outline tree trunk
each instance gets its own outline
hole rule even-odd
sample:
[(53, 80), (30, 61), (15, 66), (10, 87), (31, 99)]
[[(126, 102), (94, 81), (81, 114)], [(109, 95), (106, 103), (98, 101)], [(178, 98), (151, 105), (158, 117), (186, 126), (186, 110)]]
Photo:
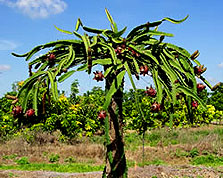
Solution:
[[(108, 134), (107, 135), (107, 146), (106, 144), (107, 150), (107, 158), (106, 156), (107, 163), (106, 167), (107, 177), (110, 178), (123, 178), (127, 177), (127, 170), (126, 159), (124, 151), (123, 130), (123, 122), (122, 111), (123, 91), (123, 86), (113, 95), (111, 103), (108, 109), (108, 123), (109, 131), (107, 130)], [(106, 81), (106, 89), (108, 89), (107, 87), (111, 86), (109, 82), (110, 81)]]

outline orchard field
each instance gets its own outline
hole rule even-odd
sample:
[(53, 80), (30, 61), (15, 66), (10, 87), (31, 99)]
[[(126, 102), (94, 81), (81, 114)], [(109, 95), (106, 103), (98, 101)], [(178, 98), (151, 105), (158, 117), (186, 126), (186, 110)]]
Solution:
[[(15, 82), (12, 86), (12, 91), (7, 92), (0, 100), (0, 154), (0, 167), (2, 176), (11, 177), (89, 177), (117, 178), (142, 177), (221, 177), (223, 161), (222, 144), (223, 94), (223, 84), (220, 82), (213, 86), (206, 79), (203, 73), (208, 69), (198, 61), (199, 51), (197, 50), (191, 54), (186, 49), (164, 41), (168, 37), (174, 37), (173, 33), (160, 32), (158, 28), (163, 23), (168, 22), (179, 24), (185, 21), (188, 17), (178, 20), (167, 17), (155, 22), (147, 22), (135, 27), (124, 37), (127, 27), (119, 29), (106, 7), (105, 12), (111, 29), (96, 29), (84, 25), (78, 17), (74, 31), (68, 31), (55, 27), (59, 31), (71, 35), (75, 38), (58, 40), (36, 46), (25, 54), (11, 53), (18, 58), (25, 58), (28, 63), (28, 78), (24, 81)], [(73, 80), (69, 96), (63, 91), (58, 90), (58, 84), (80, 71), (86, 71), (89, 75), (93, 72), (92, 80), (99, 82), (104, 81), (104, 88), (95, 87), (80, 96), (78, 88), (78, 80)], [(136, 80), (146, 82), (145, 88), (139, 90), (136, 86)], [(125, 91), (126, 79), (128, 77), (132, 87), (129, 91)], [(151, 77), (152, 82), (146, 81), (145, 76)], [(43, 172), (43, 170), (61, 172), (61, 174), (53, 172)], [(28, 172), (20, 172), (15, 170), (24, 170)]]
[[(15, 82), (11, 91), (7, 93), (0, 99), (1, 123), (0, 131), (1, 137), (0, 156), (0, 175), (7, 177), (47, 177), (54, 176), (63, 177), (67, 176), (72, 177), (101, 177), (105, 161), (104, 132), (103, 130), (104, 124), (102, 119), (98, 118), (98, 114), (104, 102), (105, 93), (101, 88), (96, 87), (80, 96), (78, 90), (78, 81), (74, 81), (71, 86), (71, 91), (69, 96), (65, 96), (61, 90), (59, 100), (51, 105), (44, 115), (40, 116), (30, 116), (22, 114), (18, 117), (16, 116), (8, 96), (15, 96), (22, 82)], [(139, 89), (140, 97), (140, 102), (147, 118), (145, 124), (137, 116), (137, 108), (134, 102), (134, 90), (125, 91), (123, 107), (124, 117), (124, 140), (127, 160), (127, 164), (129, 168), (129, 177), (200, 177), (218, 177), (222, 176), (223, 156), (222, 148), (223, 144), (222, 138), (223, 128), (221, 125), (222, 113), (222, 89), (220, 88), (214, 92), (210, 93), (204, 89), (200, 94), (207, 106), (207, 110), (204, 110), (198, 106), (193, 112), (193, 123), (190, 123), (190, 118), (187, 118), (187, 111), (182, 97), (178, 99), (179, 104), (176, 106), (174, 116), (172, 120), (168, 117), (168, 101), (165, 102), (165, 109), (158, 112), (149, 112), (153, 102), (151, 98), (147, 96), (144, 89)], [(95, 172), (90, 174), (73, 174), (79, 172)], [(146, 132), (143, 135), (143, 129), (146, 123)], [(44, 170), (46, 172), (32, 172), (32, 171)], [(20, 172), (14, 170), (24, 170)]]

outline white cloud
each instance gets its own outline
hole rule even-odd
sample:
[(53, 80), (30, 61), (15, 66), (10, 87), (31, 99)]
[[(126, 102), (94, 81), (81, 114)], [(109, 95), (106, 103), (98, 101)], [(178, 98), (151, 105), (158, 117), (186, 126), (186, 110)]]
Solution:
[(0, 64), (0, 71), (6, 71), (11, 69), (12, 68), (8, 65)]
[(51, 15), (61, 13), (66, 9), (67, 5), (63, 0), (18, 0), (14, 1), (10, 0), (0, 0), (0, 2), (1, 2), (9, 6), (17, 9), (26, 15), (27, 15), (32, 18), (45, 18)]
[(0, 50), (13, 50), (18, 46), (15, 42), (7, 40), (0, 40)]
[(220, 68), (223, 68), (223, 63), (222, 61), (219, 65), (218, 63), (218, 67)]

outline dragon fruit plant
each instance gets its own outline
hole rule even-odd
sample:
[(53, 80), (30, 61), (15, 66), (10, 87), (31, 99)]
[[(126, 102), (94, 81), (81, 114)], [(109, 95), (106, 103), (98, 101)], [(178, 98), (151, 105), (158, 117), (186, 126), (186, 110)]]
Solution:
[[(15, 57), (24, 57), (29, 64), (32, 75), (26, 80), (16, 96), (24, 101), (22, 105), (23, 110), (27, 110), (27, 101), (31, 98), (33, 102), (33, 110), (32, 114), (38, 114), (38, 110), (37, 99), (40, 94), (38, 87), (43, 84), (52, 95), (54, 100), (58, 99), (57, 83), (62, 82), (76, 72), (81, 71), (85, 71), (89, 74), (92, 72), (94, 66), (99, 65), (103, 67), (103, 71), (93, 71), (95, 75), (93, 79), (98, 82), (105, 80), (106, 97), (103, 109), (98, 116), (99, 119), (104, 119), (105, 127), (105, 135), (106, 139), (105, 143), (107, 148), (106, 157), (106, 165), (103, 176), (106, 177), (127, 177), (127, 171), (126, 160), (124, 151), (123, 134), (122, 130), (123, 125), (122, 108), (124, 81), (125, 74), (127, 74), (136, 93), (135, 98), (139, 108), (139, 113), (144, 121), (143, 113), (138, 102), (137, 90), (133, 79), (134, 75), (138, 80), (149, 73), (153, 79), (155, 88), (147, 88), (146, 93), (150, 96), (155, 97), (156, 102), (151, 107), (152, 111), (157, 112), (161, 109), (161, 105), (165, 98), (171, 99), (173, 106), (176, 102), (178, 93), (183, 93), (186, 97), (186, 101), (190, 102), (189, 107), (192, 108), (192, 102), (197, 101), (200, 105), (205, 107), (202, 101), (197, 94), (197, 87), (196, 76), (200, 78), (209, 88), (212, 88), (202, 75), (205, 69), (197, 60), (199, 54), (198, 50), (192, 55), (186, 50), (173, 44), (164, 42), (165, 37), (172, 37), (174, 34), (158, 31), (158, 28), (163, 22), (168, 21), (177, 24), (185, 21), (187, 17), (181, 20), (176, 20), (169, 18), (165, 18), (155, 22), (147, 22), (134, 28), (124, 37), (123, 36), (127, 28), (119, 29), (107, 9), (105, 9), (107, 17), (110, 22), (111, 29), (96, 29), (85, 26), (80, 19), (77, 20), (76, 27), (74, 31), (63, 30), (57, 27), (55, 28), (62, 32), (70, 35), (71, 39), (67, 40), (58, 40), (34, 47), (33, 49), (25, 54), (21, 55), (13, 53)], [(36, 58), (34, 56), (38, 51), (49, 49), (47, 53)], [(83, 28), (84, 34), (78, 33), (79, 28)]]

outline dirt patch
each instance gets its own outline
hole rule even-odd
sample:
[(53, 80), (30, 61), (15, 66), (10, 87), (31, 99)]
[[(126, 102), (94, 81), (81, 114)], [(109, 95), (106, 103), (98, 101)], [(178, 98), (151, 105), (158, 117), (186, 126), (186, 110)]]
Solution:
[[(222, 171), (218, 171), (212, 168), (203, 167), (185, 166), (159, 166), (152, 165), (148, 166), (143, 167), (145, 168), (140, 167), (130, 168), (128, 173), (128, 177), (131, 178), (148, 178), (152, 177), (163, 178), (187, 178), (185, 177), (192, 178), (196, 178), (200, 177), (205, 178), (218, 178), (223, 176), (223, 172)], [(27, 171), (7, 170), (3, 170), (5, 171), (0, 171), (0, 177), (3, 178), (15, 177), (20, 178), (101, 178), (102, 176), (102, 172), (77, 173), (62, 173), (46, 171)]]

